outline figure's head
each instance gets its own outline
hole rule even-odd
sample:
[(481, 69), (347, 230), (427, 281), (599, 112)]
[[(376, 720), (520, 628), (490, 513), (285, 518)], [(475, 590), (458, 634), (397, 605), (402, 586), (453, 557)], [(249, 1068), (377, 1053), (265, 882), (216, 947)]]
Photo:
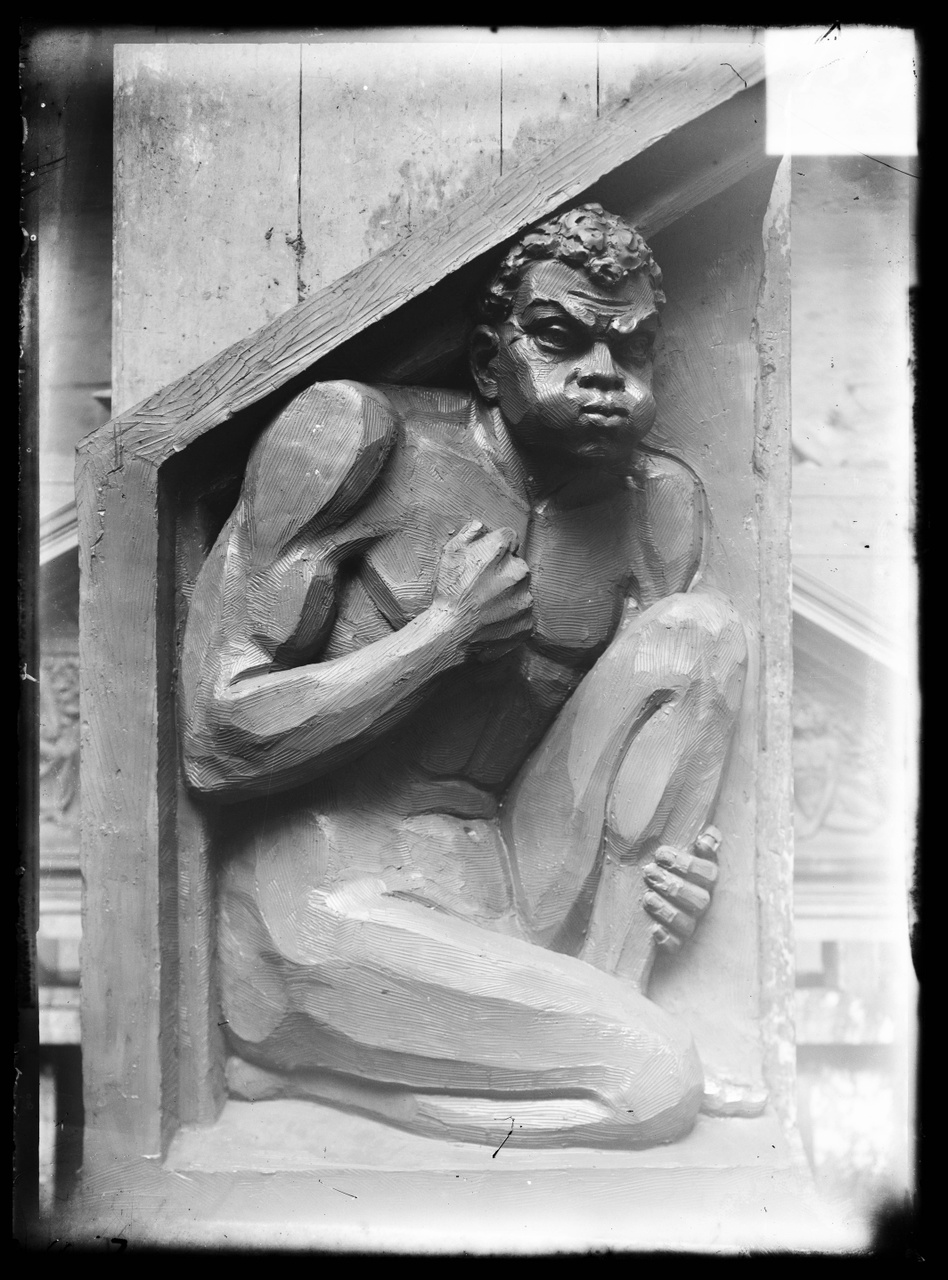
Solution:
[(594, 204), (578, 207), (527, 232), (508, 253), (487, 286), (480, 303), (482, 320), (471, 339), (471, 367), (481, 396), (498, 407), (516, 443), (523, 451), (611, 471), (628, 471), (636, 446), (652, 426), (656, 410), (651, 390), (652, 347), (658, 327), (658, 307), (665, 301), (661, 274), (646, 243), (633, 227)]

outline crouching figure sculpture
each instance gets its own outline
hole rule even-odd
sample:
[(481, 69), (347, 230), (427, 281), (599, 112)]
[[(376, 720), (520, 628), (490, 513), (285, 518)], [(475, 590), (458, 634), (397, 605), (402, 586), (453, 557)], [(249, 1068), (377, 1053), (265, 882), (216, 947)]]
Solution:
[(470, 344), (471, 392), (341, 382), (314, 384), (294, 397), (263, 432), (250, 458), (239, 501), (205, 564), (191, 603), (181, 675), (185, 767), (190, 787), (221, 805), (218, 955), (232, 1094), (243, 1097), (308, 1096), (425, 1133), (494, 1144), (512, 1114), (520, 1146), (631, 1146), (673, 1140), (691, 1127), (702, 1101), (703, 1072), (688, 1030), (646, 997), (654, 950), (680, 949), (709, 905), (717, 870), (713, 810), (742, 693), (747, 650), (741, 620), (728, 600), (699, 584), (705, 512), (700, 482), (681, 462), (642, 446), (655, 418), (651, 356), (663, 300), (661, 273), (638, 232), (597, 205), (585, 205), (524, 234), (486, 286)]

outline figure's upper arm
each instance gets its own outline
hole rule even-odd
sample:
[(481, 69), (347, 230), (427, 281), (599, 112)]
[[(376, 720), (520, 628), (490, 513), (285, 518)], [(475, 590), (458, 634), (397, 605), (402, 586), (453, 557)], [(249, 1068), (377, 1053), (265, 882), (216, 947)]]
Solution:
[(317, 536), (346, 520), (379, 473), (394, 440), (398, 417), (382, 393), (353, 382), (315, 383), (292, 399), (262, 435), (250, 456), (240, 497), (249, 518), (250, 559), (247, 570), (251, 575), (272, 565), (304, 529)]
[(337, 569), (347, 546), (346, 525), (360, 509), (394, 442), (398, 417), (382, 394), (354, 382), (313, 384), (291, 400), (262, 435), (249, 458), (240, 498), (226, 536), (223, 595), (230, 595), (234, 608), (225, 609), (232, 659), (229, 678), (308, 659), (324, 641), (334, 619)]
[(649, 453), (643, 455), (633, 499), (635, 514), (636, 544), (633, 567), (643, 607), (673, 593), (686, 591), (693, 585), (701, 570), (708, 529), (708, 510), (704, 489), (696, 474), (684, 463), (665, 454)]

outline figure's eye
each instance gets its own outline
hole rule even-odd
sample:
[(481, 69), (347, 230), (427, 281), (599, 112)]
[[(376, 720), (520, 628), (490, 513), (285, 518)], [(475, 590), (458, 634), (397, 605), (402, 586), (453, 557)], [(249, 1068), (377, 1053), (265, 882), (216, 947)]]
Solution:
[(638, 365), (646, 363), (651, 359), (654, 343), (654, 336), (650, 333), (632, 334), (624, 340), (617, 354), (622, 363), (629, 365)]
[(530, 329), (531, 335), (543, 349), (553, 352), (567, 352), (575, 349), (582, 344), (582, 335), (576, 328), (558, 320), (549, 320), (536, 322)]

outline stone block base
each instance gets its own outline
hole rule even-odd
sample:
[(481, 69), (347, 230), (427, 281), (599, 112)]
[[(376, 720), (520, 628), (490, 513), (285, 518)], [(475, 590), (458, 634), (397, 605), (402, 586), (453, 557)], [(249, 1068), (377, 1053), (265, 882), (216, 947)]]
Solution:
[(774, 1117), (713, 1119), (702, 1116), (692, 1133), (680, 1142), (640, 1151), (517, 1150), (515, 1117), (499, 1117), (497, 1148), (442, 1141), (404, 1133), (381, 1123), (304, 1101), (230, 1102), (214, 1125), (181, 1130), (166, 1159), (116, 1163), (87, 1178), (69, 1217), (82, 1238), (122, 1236), (130, 1247), (158, 1243), (220, 1250), (262, 1247), (319, 1250), (527, 1254), (595, 1250), (658, 1250), (731, 1253), (752, 1250), (834, 1250), (860, 1247), (854, 1231), (822, 1211), (808, 1177)]

